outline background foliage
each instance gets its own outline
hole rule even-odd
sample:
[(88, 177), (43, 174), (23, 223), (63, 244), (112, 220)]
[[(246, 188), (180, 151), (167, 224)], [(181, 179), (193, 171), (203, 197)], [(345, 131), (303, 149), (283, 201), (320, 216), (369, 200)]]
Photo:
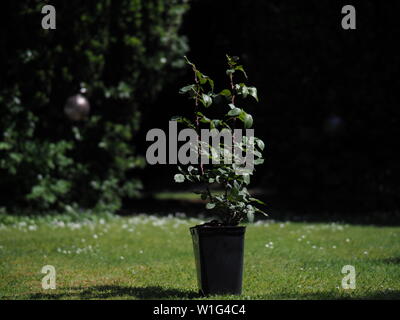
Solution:
[[(292, 1), (198, 0), (187, 1), (124, 0), (88, 2), (74, 1), (57, 1), (57, 30), (47, 31), (40, 28), (40, 9), (47, 1), (19, 2), (8, 0), (2, 2), (3, 16), (0, 26), (0, 206), (12, 211), (19, 206), (29, 211), (100, 206), (116, 210), (125, 196), (137, 197), (142, 181), (148, 193), (172, 188), (174, 168), (169, 166), (150, 166), (138, 172), (144, 163), (138, 154), (144, 154), (147, 147), (144, 134), (152, 127), (166, 129), (171, 116), (187, 112), (187, 101), (178, 95), (180, 84), (192, 80), (192, 75), (179, 72), (185, 54), (218, 83), (223, 83), (226, 75), (218, 71), (226, 54), (239, 56), (258, 91), (260, 103), (246, 105), (255, 122), (256, 133), (266, 144), (264, 164), (260, 166), (252, 182), (261, 192), (273, 210), (284, 209), (319, 213), (336, 211), (357, 212), (387, 211), (394, 212), (400, 208), (398, 176), (400, 172), (397, 142), (400, 131), (396, 72), (400, 67), (395, 39), (400, 35), (397, 14), (400, 10), (399, 1), (386, 1), (384, 6), (377, 0), (352, 1), (357, 13), (357, 30), (341, 29), (341, 8), (348, 2), (323, 0)], [(83, 85), (93, 108), (90, 117), (85, 123), (72, 123), (63, 115), (63, 107), (68, 97), (79, 92)]]
[[(141, 0), (98, 1), (57, 1), (57, 30), (45, 30), (41, 29), (41, 9), (45, 1), (4, 1), (1, 6), (5, 13), (0, 25), (0, 180), (1, 208), (11, 211), (26, 209), (31, 213), (52, 210), (74, 210), (79, 207), (114, 211), (120, 208), (122, 196), (136, 197), (141, 187), (141, 182), (134, 176), (134, 170), (143, 167), (144, 160), (136, 154), (134, 144), (140, 121), (140, 108), (151, 102), (163, 86), (182, 65), (181, 58), (187, 50), (186, 39), (178, 33), (183, 15), (187, 8), (185, 1)], [(77, 123), (70, 122), (62, 111), (68, 97), (79, 92), (82, 87), (91, 104), (91, 114), (88, 121)]]

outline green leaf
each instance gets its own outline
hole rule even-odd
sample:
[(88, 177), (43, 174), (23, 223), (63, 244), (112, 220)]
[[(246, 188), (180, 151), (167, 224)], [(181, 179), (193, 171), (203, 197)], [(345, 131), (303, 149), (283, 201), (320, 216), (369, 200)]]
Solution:
[(209, 123), (211, 120), (204, 115), (203, 113), (199, 112), (197, 112), (197, 116), (201, 117), (200, 118), (200, 122), (205, 123)]
[(207, 79), (211, 88), (211, 91), (215, 90), (214, 89), (214, 82), (211, 78), (207, 77)]
[(250, 114), (246, 114), (244, 118), (244, 122), (243, 120), (245, 128), (251, 128), (253, 124), (253, 119), (251, 115)]
[(259, 102), (259, 101), (257, 93), (257, 88), (253, 87), (248, 87), (248, 93), (253, 97), (254, 97), (257, 102)]
[(184, 182), (185, 178), (183, 174), (175, 174), (174, 178), (175, 182), (180, 183)]
[(214, 119), (215, 120), (211, 120), (210, 124), (210, 128), (213, 129), (217, 128), (220, 124), (221, 122), (220, 120)]
[(247, 80), (247, 75), (242, 65), (238, 65), (240, 66), (236, 66), (235, 69), (236, 70), (237, 70), (241, 71), (244, 75)]
[(4, 142), (0, 142), (0, 150), (10, 150), (12, 147), (12, 145), (8, 143)]
[(248, 87), (244, 85), (241, 87), (241, 93), (243, 96), (243, 98), (246, 98), (249, 93)]
[(257, 208), (255, 208), (255, 211), (258, 212), (262, 213), (264, 216), (268, 217), (269, 215), (265, 212)]
[(231, 91), (229, 89), (225, 89), (223, 90), (218, 94), (225, 97), (228, 99), (230, 99), (232, 95)]
[(226, 114), (229, 116), (237, 116), (243, 111), (239, 108), (236, 107), (232, 109)]
[(248, 88), (244, 83), (239, 83), (241, 84), (237, 84), (236, 83), (235, 88), (238, 94), (243, 96), (243, 98), (246, 98), (249, 93), (249, 89)]
[(196, 76), (198, 80), (199, 80), (201, 84), (205, 84), (207, 81), (207, 76), (204, 76), (201, 72), (197, 70), (196, 72)]
[(235, 71), (234, 69), (229, 69), (227, 70), (226, 71), (227, 76), (228, 75), (232, 75)]
[(210, 210), (214, 208), (216, 206), (215, 203), (210, 203), (212, 202), (206, 204), (206, 209)]
[(257, 145), (259, 148), (259, 149), (263, 151), (265, 147), (265, 146), (264, 142), (260, 139), (257, 138), (256, 141)]
[(258, 199), (254, 198), (249, 198), (250, 201), (255, 202), (262, 205), (266, 205), (267, 204), (262, 201)]
[(175, 121), (179, 123), (183, 123), (187, 125), (188, 127), (195, 128), (194, 124), (188, 119), (184, 117), (178, 116), (173, 116), (172, 118), (171, 116), (171, 121)]
[(179, 93), (181, 94), (185, 94), (190, 91), (193, 90), (194, 90), (195, 86), (196, 85), (191, 84), (193, 85), (190, 85), (180, 88)]
[(244, 111), (243, 110), (239, 116), (239, 118), (244, 124), (245, 128), (251, 128), (252, 124), (253, 124), (253, 120), (252, 116)]
[(205, 107), (209, 107), (212, 103), (212, 98), (208, 95), (203, 93), (202, 96), (202, 101)]
[(236, 56), (230, 57), (232, 56), (226, 55), (227, 60), (228, 64), (230, 67), (234, 67), (237, 63), (238, 60), (239, 62), (239, 58)]

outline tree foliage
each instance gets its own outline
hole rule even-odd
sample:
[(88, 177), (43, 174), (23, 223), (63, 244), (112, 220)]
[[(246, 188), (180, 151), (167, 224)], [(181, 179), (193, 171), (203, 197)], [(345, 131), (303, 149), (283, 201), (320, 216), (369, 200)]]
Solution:
[[(136, 133), (139, 127), (140, 107), (151, 102), (163, 87), (183, 64), (179, 58), (187, 51), (186, 40), (178, 33), (182, 18), (187, 8), (186, 0), (165, 1), (161, 0), (106, 0), (93, 2), (59, 1), (55, 4), (57, 25), (56, 30), (45, 30), (41, 28), (41, 9), (45, 2), (38, 1), (4, 1), (1, 8), (6, 12), (1, 22), (0, 38), (0, 190), (2, 201), (0, 205), (10, 211), (27, 209), (31, 212), (54, 210), (73, 210), (80, 207), (114, 211), (120, 207), (122, 197), (137, 197), (142, 184), (135, 176), (134, 171), (144, 166), (144, 160), (136, 155), (134, 145)], [(90, 100), (91, 112), (87, 121), (71, 122), (64, 114), (63, 108), (68, 97), (81, 92)]]

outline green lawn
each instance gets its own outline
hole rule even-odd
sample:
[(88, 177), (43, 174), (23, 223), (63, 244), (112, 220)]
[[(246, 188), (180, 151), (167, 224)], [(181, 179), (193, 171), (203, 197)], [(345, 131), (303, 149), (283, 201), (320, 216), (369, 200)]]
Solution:
[[(100, 218), (68, 222), (68, 216), (38, 218), (34, 219), (20, 218), (0, 218), (0, 299), (204, 299), (198, 296), (194, 261), (191, 240), (188, 228), (201, 221), (182, 217), (160, 217), (140, 215), (126, 218)], [(367, 226), (329, 223), (330, 224), (280, 222), (270, 220), (249, 225), (246, 233), (243, 293), (240, 297), (235, 296), (209, 297), (228, 299), (291, 299), (400, 298), (400, 228)], [(57, 290), (43, 290), (41, 286), (42, 267), (46, 265), (54, 265), (57, 273)], [(353, 265), (357, 272), (356, 289), (344, 290), (341, 286), (343, 265)]]

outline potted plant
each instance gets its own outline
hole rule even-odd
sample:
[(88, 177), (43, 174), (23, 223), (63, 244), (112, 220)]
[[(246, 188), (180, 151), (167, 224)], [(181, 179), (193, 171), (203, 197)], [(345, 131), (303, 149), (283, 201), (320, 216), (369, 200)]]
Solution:
[[(264, 148), (264, 143), (252, 134), (248, 135), (237, 134), (242, 129), (252, 133), (253, 118), (239, 105), (244, 99), (251, 98), (258, 102), (257, 89), (242, 82), (235, 82), (240, 77), (247, 80), (246, 73), (238, 58), (227, 56), (227, 63), (228, 67), (226, 71), (229, 87), (215, 93), (213, 80), (199, 71), (196, 66), (185, 57), (187, 63), (192, 69), (194, 76), (194, 82), (180, 89), (180, 93), (186, 96), (193, 101), (192, 118), (176, 116), (171, 120), (184, 124), (187, 128), (191, 128), (196, 133), (197, 139), (191, 145), (190, 151), (195, 153), (196, 164), (178, 165), (179, 172), (173, 177), (178, 184), (187, 181), (199, 184), (205, 188), (198, 192), (202, 199), (207, 201), (206, 208), (219, 218), (190, 228), (192, 237), (195, 257), (199, 290), (203, 295), (214, 294), (241, 294), (242, 285), (244, 240), (246, 227), (238, 225), (244, 220), (253, 221), (254, 214), (258, 212), (266, 214), (255, 205), (264, 205), (263, 202), (251, 196), (247, 188), (254, 170), (254, 165), (263, 164), (262, 152)], [(224, 140), (210, 145), (208, 140), (203, 138), (204, 129), (209, 129), (211, 133), (208, 137), (215, 137), (217, 132)], [(242, 159), (245, 151), (247, 160), (252, 160), (251, 166)], [(219, 114), (221, 118), (214, 118)]]

